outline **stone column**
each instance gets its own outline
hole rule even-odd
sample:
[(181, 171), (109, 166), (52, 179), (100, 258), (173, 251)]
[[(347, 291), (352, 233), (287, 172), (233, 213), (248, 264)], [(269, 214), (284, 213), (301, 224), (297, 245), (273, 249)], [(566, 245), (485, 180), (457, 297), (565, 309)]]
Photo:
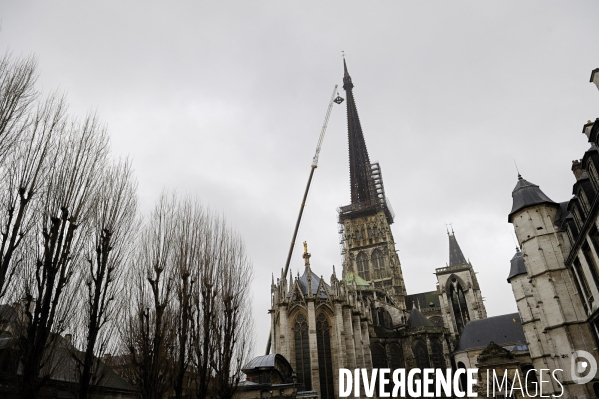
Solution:
[(332, 320), (334, 324), (334, 334), (331, 334), (331, 348), (333, 365), (334, 395), (339, 398), (339, 374), (338, 370), (341, 368), (347, 368), (347, 363), (345, 347), (345, 333), (343, 327), (343, 322), (342, 307), (340, 301), (335, 301), (334, 307), (335, 311), (334, 319)]
[(312, 390), (320, 392), (320, 384), (319, 375), (318, 358), (317, 343), (316, 330), (316, 326), (315, 303), (313, 298), (307, 298), (308, 306), (308, 324), (309, 334), (310, 356), (311, 369), (312, 381)]
[(370, 345), (368, 325), (368, 321), (364, 317), (361, 321), (362, 345), (363, 343), (364, 366), (366, 368), (371, 371), (373, 366), (372, 363), (372, 358), (371, 354)]
[[(289, 324), (287, 312), (287, 306), (281, 306), (279, 313), (279, 320), (280, 324), (279, 329), (279, 343), (277, 346), (278, 352), (272, 352), (275, 353), (279, 353), (285, 357), (287, 361), (291, 362), (290, 355), (290, 346), (293, 342), (291, 330), (289, 328)], [(289, 335), (290, 339), (286, 339)]]
[(361, 326), (359, 313), (352, 315), (352, 323), (354, 339), (356, 368), (365, 368), (364, 361)]
[(355, 355), (356, 353), (354, 339), (354, 335), (353, 331), (352, 322), (351, 307), (347, 306), (343, 306), (343, 324), (345, 336), (344, 335), (345, 340), (346, 352), (347, 368), (352, 370), (356, 368), (356, 359)]

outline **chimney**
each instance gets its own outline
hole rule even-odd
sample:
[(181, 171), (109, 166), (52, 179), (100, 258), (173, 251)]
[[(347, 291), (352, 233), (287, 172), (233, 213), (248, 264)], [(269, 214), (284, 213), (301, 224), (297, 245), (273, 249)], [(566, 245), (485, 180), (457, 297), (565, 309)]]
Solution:
[(599, 68), (597, 68), (593, 70), (591, 75), (590, 82), (595, 84), (599, 90)]
[(571, 168), (575, 176), (575, 177), (577, 181), (584, 172), (584, 169), (583, 169), (581, 164), (579, 160), (573, 160), (572, 163), (572, 168)]
[(72, 344), (72, 334), (65, 334), (64, 339), (65, 337), (65, 339), (69, 345)]

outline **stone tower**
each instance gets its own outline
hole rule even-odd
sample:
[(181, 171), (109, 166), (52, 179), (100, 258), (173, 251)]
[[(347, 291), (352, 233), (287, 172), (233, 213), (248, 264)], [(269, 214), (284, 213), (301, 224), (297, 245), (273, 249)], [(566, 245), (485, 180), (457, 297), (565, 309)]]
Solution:
[(400, 263), (395, 248), (395, 244), (390, 226), (393, 222), (394, 215), (385, 195), (380, 164), (370, 162), (353, 94), (353, 84), (344, 59), (344, 70), (343, 87), (346, 92), (350, 174), (351, 204), (339, 208), (339, 229), (343, 262), (343, 274), (355, 273), (376, 288), (388, 292), (400, 309), (405, 309), (405, 301), (406, 291)]
[[(571, 373), (571, 355), (578, 350), (583, 350), (595, 355), (593, 337), (586, 323), (586, 316), (580, 297), (577, 292), (571, 271), (566, 267), (563, 250), (570, 247), (564, 241), (564, 233), (556, 224), (561, 212), (561, 207), (542, 192), (538, 186), (527, 181), (518, 174), (518, 181), (512, 193), (513, 206), (507, 220), (512, 223), (522, 252), (518, 251), (511, 261), (511, 268), (508, 280), (514, 293), (533, 364), (535, 369), (562, 369), (562, 379), (565, 398), (587, 397), (587, 387), (573, 383)], [(561, 393), (561, 389), (552, 378), (548, 385), (553, 389), (544, 393), (549, 395)]]
[(472, 265), (464, 256), (455, 236), (453, 230), (447, 232), (449, 239), (449, 264), (445, 267), (436, 269), (435, 273), (438, 281), (441, 309), (444, 323), (449, 329), (454, 337), (457, 337), (463, 330), (468, 321), (486, 318), (487, 315), (480, 288), (477, 278)]

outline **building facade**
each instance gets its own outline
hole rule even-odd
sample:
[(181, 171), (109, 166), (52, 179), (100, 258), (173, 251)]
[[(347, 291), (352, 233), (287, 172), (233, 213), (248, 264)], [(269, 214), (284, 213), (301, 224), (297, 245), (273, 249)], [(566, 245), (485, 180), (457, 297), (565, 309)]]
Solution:
[[(583, 155), (582, 159), (572, 161), (574, 180), (571, 199), (560, 203), (552, 201), (539, 187), (518, 175), (518, 181), (512, 193), (513, 206), (507, 220), (513, 225), (520, 248), (512, 260), (508, 281), (511, 285), (517, 304), (533, 364), (536, 369), (563, 369), (564, 398), (599, 398), (599, 379), (595, 378), (585, 384), (578, 383), (575, 369), (571, 365), (575, 351), (587, 351), (598, 361), (599, 333), (599, 276), (599, 153), (597, 149), (599, 142), (599, 119), (585, 123), (583, 131), (591, 146)], [(599, 87), (599, 69), (594, 69), (590, 81)], [(553, 384), (553, 393), (559, 393), (562, 388)]]

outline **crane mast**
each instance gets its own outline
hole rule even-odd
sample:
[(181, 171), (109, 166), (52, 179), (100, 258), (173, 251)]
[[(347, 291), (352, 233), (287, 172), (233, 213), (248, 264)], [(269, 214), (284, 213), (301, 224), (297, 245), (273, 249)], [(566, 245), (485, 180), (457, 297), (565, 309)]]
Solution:
[[(302, 200), (290, 246), (283, 274), (283, 276), (287, 276), (300, 224), (314, 172), (318, 165), (319, 156), (332, 109), (334, 103), (340, 104), (345, 100), (338, 95), (335, 98), (335, 94), (339, 85), (335, 85), (328, 107), (317, 145), (308, 180)], [(269, 334), (266, 351), (267, 356), (270, 352), (272, 339), (272, 335)]]

